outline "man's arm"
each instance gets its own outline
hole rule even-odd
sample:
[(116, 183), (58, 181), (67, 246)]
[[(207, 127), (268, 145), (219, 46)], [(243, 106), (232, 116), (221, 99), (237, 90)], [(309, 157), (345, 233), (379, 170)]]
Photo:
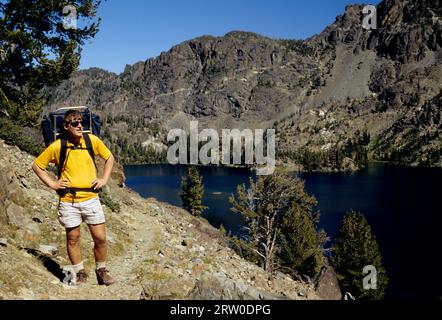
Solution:
[(32, 168), (33, 170), (43, 183), (53, 190), (55, 190), (56, 191), (60, 189), (64, 189), (69, 186), (69, 182), (65, 179), (61, 179), (57, 181), (54, 181), (48, 174), (45, 170), (42, 170), (34, 161)]
[(92, 187), (94, 190), (98, 190), (102, 188), (102, 187), (106, 185), (110, 177), (115, 160), (112, 154), (111, 154), (109, 158), (105, 161), (104, 169), (102, 178), (97, 179), (92, 182)]

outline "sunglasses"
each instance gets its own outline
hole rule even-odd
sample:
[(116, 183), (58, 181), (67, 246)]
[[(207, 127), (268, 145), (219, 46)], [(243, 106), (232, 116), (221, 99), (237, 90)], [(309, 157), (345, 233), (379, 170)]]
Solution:
[(71, 125), (73, 127), (78, 127), (80, 124), (83, 125), (83, 120), (79, 121), (81, 120), (77, 120), (75, 121), (68, 121), (67, 124)]

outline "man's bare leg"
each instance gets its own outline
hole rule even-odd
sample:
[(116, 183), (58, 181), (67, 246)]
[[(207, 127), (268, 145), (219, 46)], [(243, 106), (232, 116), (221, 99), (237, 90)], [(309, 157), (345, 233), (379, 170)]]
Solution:
[(94, 242), (94, 249), (95, 261), (98, 262), (105, 262), (107, 257), (107, 248), (106, 233), (105, 224), (101, 224), (97, 225), (88, 225), (90, 231)]
[(66, 230), (67, 242), (67, 249), (68, 255), (72, 265), (76, 265), (80, 264), (82, 260), (81, 260), (80, 237), (80, 226), (73, 228), (67, 228)]
[(97, 225), (89, 225), (90, 232), (94, 241), (94, 252), (96, 263), (96, 270), (97, 280), (100, 285), (104, 285), (108, 286), (114, 283), (116, 281), (109, 275), (109, 271), (106, 267), (107, 249), (106, 232), (104, 223)]

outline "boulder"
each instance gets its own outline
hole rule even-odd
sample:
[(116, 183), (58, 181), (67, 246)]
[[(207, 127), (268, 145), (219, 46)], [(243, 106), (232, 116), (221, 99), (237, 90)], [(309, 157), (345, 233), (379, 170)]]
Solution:
[(8, 240), (5, 238), (0, 238), (0, 246), (7, 246), (8, 244)]
[(350, 158), (346, 157), (345, 157), (342, 162), (342, 164), (341, 166), (343, 170), (351, 172), (354, 172), (358, 170), (358, 166), (356, 165), (355, 161)]
[(13, 202), (7, 201), (6, 208), (6, 215), (8, 224), (16, 227), (22, 229), (26, 226), (25, 220), (26, 220), (25, 214), (25, 210), (23, 207), (19, 206)]
[(233, 281), (229, 280), (223, 272), (218, 275), (213, 275), (206, 272), (196, 283), (194, 288), (190, 293), (188, 297), (191, 300), (244, 300), (244, 292), (240, 292), (235, 286)]
[(336, 275), (334, 269), (330, 266), (325, 266), (321, 271), (316, 280), (315, 285), (316, 293), (321, 299), (328, 300), (341, 300), (342, 296)]
[(248, 285), (243, 282), (227, 278), (225, 274), (221, 272), (213, 274), (207, 272), (196, 282), (195, 286), (190, 293), (187, 298), (191, 300), (278, 300), (287, 299), (287, 297), (278, 295), (258, 289)]
[(56, 247), (52, 245), (39, 245), (38, 249), (37, 249), (41, 254), (49, 256), (53, 256), (57, 255), (58, 251), (57, 247)]

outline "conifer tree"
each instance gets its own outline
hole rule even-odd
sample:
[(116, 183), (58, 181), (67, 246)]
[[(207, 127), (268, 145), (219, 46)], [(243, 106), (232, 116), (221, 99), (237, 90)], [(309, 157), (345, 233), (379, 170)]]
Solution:
[(318, 273), (323, 265), (322, 247), (322, 243), (319, 243), (319, 239), (314, 222), (310, 214), (311, 208), (302, 208), (302, 205), (294, 201), (285, 215), (284, 215), (281, 228), (281, 248), (278, 256), (280, 264), (290, 270), (296, 271), (296, 273), (312, 277)]
[(199, 174), (195, 166), (188, 166), (188, 173), (186, 177), (182, 177), (181, 186), (182, 191), (180, 195), (183, 203), (183, 208), (190, 212), (193, 216), (200, 216), (207, 207), (202, 204), (202, 200), (204, 192), (204, 188), (202, 178)]
[[(312, 211), (317, 202), (315, 198), (307, 194), (304, 189), (304, 184), (302, 179), (277, 171), (273, 175), (259, 177), (256, 182), (250, 179), (250, 188), (246, 188), (245, 184), (238, 186), (236, 195), (231, 197), (230, 201), (233, 206), (232, 210), (239, 213), (244, 217), (248, 232), (243, 241), (235, 244), (242, 252), (243, 257), (249, 258), (260, 265), (268, 272), (272, 272), (276, 262), (287, 269), (294, 271), (297, 267), (302, 267), (301, 272), (314, 270), (318, 267), (315, 263), (320, 261), (316, 259), (316, 249), (320, 247), (316, 237), (315, 223), (319, 220), (319, 213)], [(315, 261), (309, 269), (307, 260)]]
[[(372, 233), (371, 228), (363, 214), (350, 210), (344, 217), (339, 230), (339, 235), (332, 249), (332, 264), (337, 273), (340, 286), (342, 291), (351, 293), (356, 299), (367, 300), (379, 300), (383, 299), (388, 281), (388, 278), (382, 264), (382, 259), (377, 242)], [(375, 284), (371, 281), (376, 280), (376, 289), (364, 289), (364, 278), (370, 274), (364, 274), (364, 267), (373, 265), (376, 269), (376, 278), (368, 282), (370, 286)]]
[[(0, 115), (22, 125), (37, 126), (43, 103), (41, 91), (45, 86), (56, 86), (71, 75), (78, 68), (81, 52), (81, 47), (88, 39), (93, 38), (98, 31), (99, 20), (94, 20), (100, 0), (51, 1), (43, 0), (8, 0), (0, 2)], [(82, 24), (76, 24), (76, 20), (81, 20)]]

